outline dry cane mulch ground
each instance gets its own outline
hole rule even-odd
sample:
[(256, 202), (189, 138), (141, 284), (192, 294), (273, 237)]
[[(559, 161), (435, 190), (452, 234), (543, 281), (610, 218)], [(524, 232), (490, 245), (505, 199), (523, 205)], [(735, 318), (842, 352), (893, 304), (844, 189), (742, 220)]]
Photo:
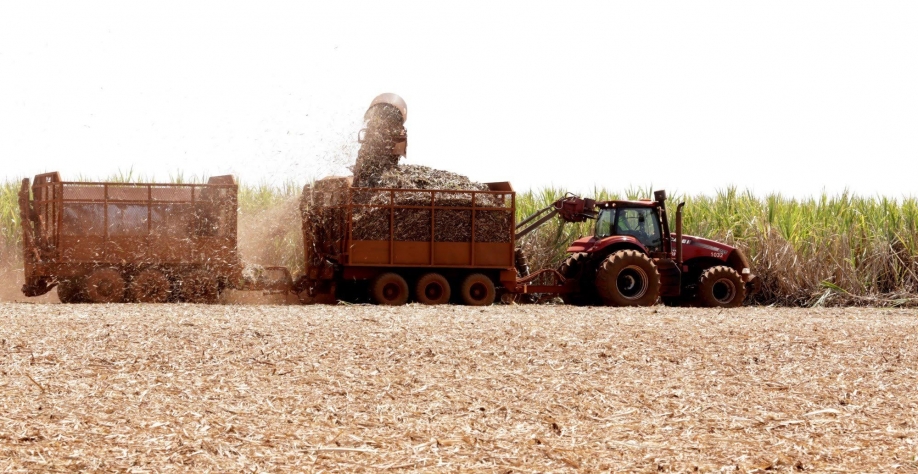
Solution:
[(123, 305), (119, 306), (0, 304), (0, 470), (5, 471), (257, 472), (268, 471), (341, 472), (412, 471), (560, 472), (629, 471), (918, 471), (918, 381), (916, 377), (918, 318), (913, 311), (862, 309), (815, 310), (752, 308), (730, 311), (662, 308), (618, 309), (548, 306), (440, 307)]

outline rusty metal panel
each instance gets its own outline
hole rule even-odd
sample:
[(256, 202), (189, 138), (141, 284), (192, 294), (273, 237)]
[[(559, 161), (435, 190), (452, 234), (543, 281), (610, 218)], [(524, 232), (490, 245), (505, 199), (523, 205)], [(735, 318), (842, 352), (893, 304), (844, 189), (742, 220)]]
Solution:
[(224, 236), (199, 237), (192, 241), (194, 247), (193, 260), (202, 264), (208, 264), (216, 266), (234, 266), (237, 262), (237, 256), (236, 252), (235, 239)]
[(471, 248), (471, 243), (467, 242), (434, 242), (434, 265), (445, 266), (468, 266), (472, 265)]
[(107, 230), (107, 235), (112, 238), (146, 236), (149, 232), (149, 207), (146, 202), (138, 203), (115, 203), (109, 202), (106, 206), (105, 210), (107, 215), (106, 222)]
[(389, 241), (351, 241), (349, 249), (349, 263), (354, 265), (369, 264), (389, 264)]
[(111, 262), (117, 262), (121, 261), (128, 262), (146, 262), (157, 257), (151, 254), (148, 239), (144, 236), (134, 236), (132, 237), (112, 237), (107, 240), (104, 255), (105, 260)]
[(125, 185), (108, 185), (106, 198), (111, 201), (141, 201), (146, 202), (149, 197), (149, 189), (147, 186)]
[(479, 267), (495, 267), (508, 268), (513, 267), (513, 243), (475, 243), (475, 259), (474, 266)]
[(62, 190), (62, 197), (64, 200), (75, 201), (87, 201), (91, 200), (98, 201), (103, 201), (105, 198), (105, 187), (101, 184), (79, 184), (64, 186)]
[(60, 253), (57, 262), (62, 263), (95, 262), (104, 260), (105, 248), (105, 238), (101, 235), (88, 235), (76, 236), (62, 235), (60, 241)]
[(156, 240), (155, 250), (151, 250), (151, 252), (156, 252), (157, 260), (164, 264), (175, 264), (184, 262), (191, 263), (192, 244), (191, 240), (180, 236), (164, 235), (159, 235)]
[(393, 242), (393, 263), (399, 265), (430, 265), (430, 242), (407, 242)]
[[(61, 238), (68, 237), (97, 236), (102, 238), (105, 234), (105, 209), (103, 203), (96, 203), (66, 202), (62, 204), (62, 219), (60, 229)], [(68, 241), (71, 245), (78, 244), (78, 241)], [(62, 243), (62, 248), (68, 248), (66, 246)]]
[(153, 185), (151, 188), (151, 194), (150, 199), (153, 201), (180, 202), (190, 202), (192, 199), (192, 186), (161, 186)]

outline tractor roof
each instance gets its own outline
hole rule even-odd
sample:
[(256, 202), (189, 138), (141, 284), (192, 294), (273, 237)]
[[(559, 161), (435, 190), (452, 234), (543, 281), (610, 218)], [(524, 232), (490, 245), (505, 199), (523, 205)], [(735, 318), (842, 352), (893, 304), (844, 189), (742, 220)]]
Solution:
[(650, 200), (640, 200), (636, 201), (626, 200), (613, 200), (611, 201), (602, 201), (597, 203), (597, 207), (602, 209), (609, 208), (653, 208), (658, 207), (658, 203)]

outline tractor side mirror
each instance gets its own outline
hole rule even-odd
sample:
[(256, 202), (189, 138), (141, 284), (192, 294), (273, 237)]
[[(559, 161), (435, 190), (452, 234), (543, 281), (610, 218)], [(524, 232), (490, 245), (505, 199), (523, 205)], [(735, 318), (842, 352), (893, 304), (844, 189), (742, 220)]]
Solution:
[(654, 199), (658, 202), (664, 202), (666, 199), (666, 194), (665, 190), (658, 190), (654, 192)]

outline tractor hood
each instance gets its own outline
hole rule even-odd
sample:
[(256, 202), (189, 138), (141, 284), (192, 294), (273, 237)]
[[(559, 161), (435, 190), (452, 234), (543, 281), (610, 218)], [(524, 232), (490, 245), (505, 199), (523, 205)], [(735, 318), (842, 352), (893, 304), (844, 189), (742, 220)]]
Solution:
[[(715, 241), (695, 236), (683, 235), (683, 256), (684, 260), (700, 257), (711, 257), (725, 261), (730, 253), (734, 251), (734, 247)], [(621, 244), (625, 243), (632, 244), (646, 251), (636, 238), (629, 236), (613, 236), (600, 239), (593, 236), (581, 238), (573, 242), (567, 250), (568, 253), (587, 252), (595, 252), (614, 244)]]
[[(688, 260), (700, 257), (710, 257), (725, 261), (730, 253), (735, 250), (735, 248), (716, 241), (689, 235), (683, 235), (682, 239), (683, 251), (683, 260)], [(674, 240), (676, 235), (673, 235)]]

